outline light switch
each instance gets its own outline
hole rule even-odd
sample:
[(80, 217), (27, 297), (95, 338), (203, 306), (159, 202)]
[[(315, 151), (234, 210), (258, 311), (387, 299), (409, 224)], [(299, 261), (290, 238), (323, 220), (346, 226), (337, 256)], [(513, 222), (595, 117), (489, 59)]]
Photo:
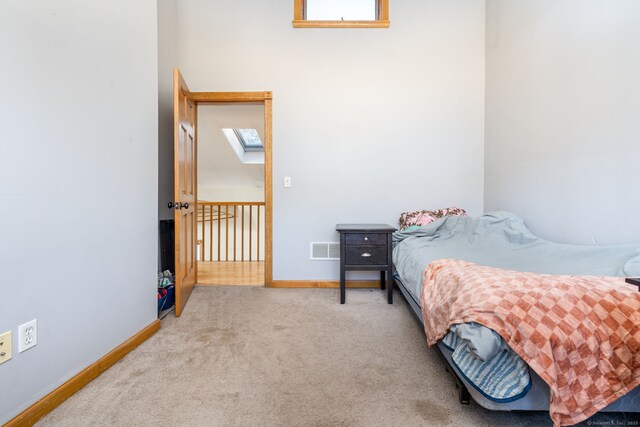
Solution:
[(290, 176), (285, 176), (284, 179), (284, 187), (286, 188), (290, 188), (292, 187), (292, 183), (291, 178)]

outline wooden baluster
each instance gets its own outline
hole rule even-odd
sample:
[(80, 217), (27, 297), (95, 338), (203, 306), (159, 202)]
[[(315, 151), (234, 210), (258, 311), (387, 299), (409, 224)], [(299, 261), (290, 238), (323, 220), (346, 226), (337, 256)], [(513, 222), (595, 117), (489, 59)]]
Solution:
[(226, 205), (225, 208), (225, 257), (225, 261), (229, 261), (229, 205)]
[(241, 240), (241, 261), (245, 262), (244, 261), (244, 238), (245, 220), (245, 216), (244, 218), (245, 210), (245, 204), (241, 206), (242, 211), (242, 215)]
[(252, 261), (252, 209), (253, 205), (249, 205), (249, 261)]
[(205, 217), (205, 205), (202, 205), (202, 210), (201, 208), (202, 214), (202, 238), (200, 248), (200, 256), (199, 260), (201, 261), (205, 261), (205, 224), (206, 226)]
[(209, 225), (210, 231), (209, 252), (209, 261), (213, 261), (213, 211), (212, 213), (213, 206), (209, 204)]
[(221, 206), (217, 204), (217, 209), (218, 229), (218, 233), (217, 238), (218, 236), (218, 243), (217, 247), (218, 251), (218, 262), (222, 261), (221, 260), (220, 254), (221, 256)]
[(256, 244), (257, 254), (256, 261), (260, 261), (260, 205), (257, 205), (257, 246)]
[(234, 262), (236, 261), (237, 253), (237, 240), (236, 225), (237, 209), (237, 205), (234, 205), (233, 214), (234, 222), (233, 220), (234, 228), (233, 226), (234, 231), (233, 242), (233, 258)]

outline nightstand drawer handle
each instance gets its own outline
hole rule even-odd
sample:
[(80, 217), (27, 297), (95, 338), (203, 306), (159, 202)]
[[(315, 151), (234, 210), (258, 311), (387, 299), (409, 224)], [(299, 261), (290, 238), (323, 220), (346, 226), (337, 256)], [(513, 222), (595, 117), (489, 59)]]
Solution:
[(362, 252), (361, 256), (367, 258), (367, 257), (371, 257), (372, 256), (371, 253), (365, 253), (367, 252), (363, 253)]

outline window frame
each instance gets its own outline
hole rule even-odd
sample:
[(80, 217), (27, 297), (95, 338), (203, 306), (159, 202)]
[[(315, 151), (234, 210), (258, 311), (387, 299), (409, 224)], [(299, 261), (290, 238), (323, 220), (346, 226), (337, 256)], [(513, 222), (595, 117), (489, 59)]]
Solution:
[(390, 24), (389, 15), (389, 0), (376, 0), (376, 6), (377, 16), (376, 20), (307, 20), (305, 10), (306, 0), (294, 0), (294, 18), (292, 22), (294, 28), (389, 28)]
[[(264, 144), (259, 135), (257, 129), (251, 128), (232, 128), (235, 135), (242, 147), (245, 152), (264, 152)], [(260, 142), (260, 146), (249, 144), (246, 140), (242, 132), (242, 131), (251, 130), (255, 132)]]

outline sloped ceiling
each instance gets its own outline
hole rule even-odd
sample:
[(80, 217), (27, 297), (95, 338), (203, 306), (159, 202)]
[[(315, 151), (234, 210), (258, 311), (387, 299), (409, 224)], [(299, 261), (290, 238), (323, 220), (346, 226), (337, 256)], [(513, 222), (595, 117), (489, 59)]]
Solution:
[(264, 107), (260, 105), (230, 104), (232, 105), (198, 105), (198, 184), (217, 187), (231, 188), (264, 187), (264, 165), (243, 164), (232, 149), (222, 131), (223, 128), (255, 128), (264, 142)]

